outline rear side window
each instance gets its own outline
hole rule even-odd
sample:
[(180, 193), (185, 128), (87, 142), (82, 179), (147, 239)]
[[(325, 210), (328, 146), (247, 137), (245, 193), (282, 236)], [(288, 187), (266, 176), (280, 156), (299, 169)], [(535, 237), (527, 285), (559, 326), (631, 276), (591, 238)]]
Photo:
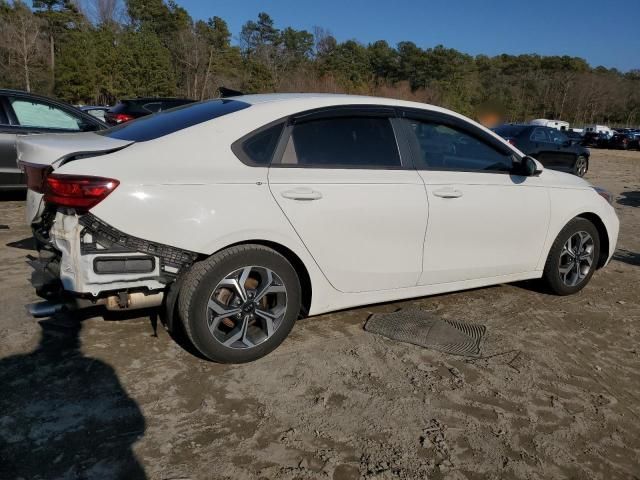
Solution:
[(295, 124), (281, 160), (281, 165), (286, 166), (314, 168), (401, 168), (401, 162), (393, 129), (389, 119), (384, 117), (341, 117), (321, 119)]
[(457, 171), (498, 172), (510, 172), (512, 168), (512, 159), (511, 155), (499, 151), (490, 145), (466, 132), (442, 124), (412, 120), (409, 120), (410, 130), (415, 135), (416, 145), (419, 153), (418, 158), (418, 169)]
[(270, 165), (284, 126), (283, 121), (273, 126), (268, 126), (250, 134), (232, 145), (232, 150), (241, 161), (246, 164), (252, 166), (262, 166), (266, 167)]
[(9, 100), (14, 112), (20, 126), (27, 127), (49, 129), (58, 129), (68, 131), (80, 131), (82, 123), (81, 119), (70, 114), (58, 107), (34, 100), (17, 98), (10, 98)]
[(550, 141), (548, 137), (547, 133), (544, 129), (540, 128), (536, 128), (532, 133), (530, 139), (535, 142), (548, 142)]
[(98, 133), (111, 138), (140, 142), (152, 140), (178, 131), (249, 107), (248, 103), (235, 100), (212, 100), (204, 102), (190, 104), (170, 110), (161, 112), (134, 120), (103, 131)]

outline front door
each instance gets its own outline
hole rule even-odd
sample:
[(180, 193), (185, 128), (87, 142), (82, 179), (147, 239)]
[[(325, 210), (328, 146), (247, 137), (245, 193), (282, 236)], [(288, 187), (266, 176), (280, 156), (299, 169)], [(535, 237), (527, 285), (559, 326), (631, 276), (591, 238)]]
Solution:
[(429, 221), (425, 242), (423, 272), (419, 283), (425, 285), (488, 278), (533, 271), (538, 263), (546, 237), (549, 218), (549, 201), (547, 192), (536, 177), (515, 176), (511, 174), (513, 160), (510, 152), (500, 147), (479, 129), (466, 130), (453, 121), (449, 124), (422, 120), (406, 119), (407, 130), (414, 139), (415, 160), (426, 187), (429, 206)]
[(340, 116), (332, 116), (331, 111), (299, 121), (287, 128), (286, 148), (280, 158), (275, 159), (269, 171), (269, 185), (274, 198), (329, 281), (337, 289), (344, 292), (363, 292), (416, 286), (422, 271), (423, 244), (427, 222), (427, 209), (424, 185), (417, 172), (404, 164), (399, 153), (390, 115), (369, 115), (360, 111), (351, 115), (340, 109)]

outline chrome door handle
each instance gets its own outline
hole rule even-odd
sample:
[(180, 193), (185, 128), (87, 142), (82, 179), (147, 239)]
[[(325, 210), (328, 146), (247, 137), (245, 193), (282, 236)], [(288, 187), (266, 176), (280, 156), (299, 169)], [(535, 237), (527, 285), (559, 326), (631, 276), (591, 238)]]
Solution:
[(308, 201), (313, 200), (317, 200), (322, 198), (322, 194), (319, 192), (311, 189), (305, 188), (298, 189), (288, 190), (281, 193), (281, 196), (288, 199), (299, 200), (306, 200)]
[(458, 198), (463, 196), (463, 192), (459, 190), (453, 189), (443, 189), (441, 190), (437, 190), (433, 192), (434, 195), (439, 197), (446, 198)]

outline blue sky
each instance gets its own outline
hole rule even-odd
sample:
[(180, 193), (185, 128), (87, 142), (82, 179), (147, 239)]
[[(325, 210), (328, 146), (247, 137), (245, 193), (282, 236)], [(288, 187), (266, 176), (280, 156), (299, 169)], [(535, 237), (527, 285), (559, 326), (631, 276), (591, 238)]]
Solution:
[(603, 65), (626, 71), (633, 68), (640, 68), (640, 0), (596, 0), (509, 0), (446, 0), (428, 1), (406, 0), (289, 0), (269, 1), (247, 0), (176, 0), (197, 20), (217, 15), (227, 20), (235, 39), (246, 20), (255, 19), (260, 11), (269, 12), (278, 27), (290, 26), (311, 31), (314, 25), (326, 28), (339, 40), (355, 39), (365, 43), (381, 39), (387, 40), (392, 46), (403, 40), (409, 40), (424, 48), (440, 44), (474, 55), (482, 53), (486, 55), (532, 53), (547, 55), (567, 55), (583, 57), (593, 66)]

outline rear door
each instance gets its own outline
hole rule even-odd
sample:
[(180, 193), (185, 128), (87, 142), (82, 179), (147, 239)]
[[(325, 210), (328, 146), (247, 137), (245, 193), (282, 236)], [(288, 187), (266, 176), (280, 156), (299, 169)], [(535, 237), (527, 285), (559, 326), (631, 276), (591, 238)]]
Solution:
[(496, 277), (533, 271), (536, 267), (545, 241), (549, 219), (549, 198), (546, 190), (537, 177), (523, 177), (511, 174), (513, 161), (511, 152), (497, 140), (478, 128), (460, 120), (443, 115), (420, 116), (408, 111), (405, 123), (407, 134), (412, 141), (415, 164), (425, 183), (429, 207), (429, 221), (424, 246), (424, 263), (420, 284), (427, 285)]
[(424, 237), (427, 223), (427, 206), (423, 181), (409, 162), (408, 154), (401, 155), (393, 126), (395, 113), (390, 109), (371, 107), (356, 108), (336, 108), (297, 117), (287, 126), (277, 155), (269, 170), (269, 185), (274, 198), (332, 285), (342, 292), (360, 292), (401, 288), (415, 286), (421, 274)]

